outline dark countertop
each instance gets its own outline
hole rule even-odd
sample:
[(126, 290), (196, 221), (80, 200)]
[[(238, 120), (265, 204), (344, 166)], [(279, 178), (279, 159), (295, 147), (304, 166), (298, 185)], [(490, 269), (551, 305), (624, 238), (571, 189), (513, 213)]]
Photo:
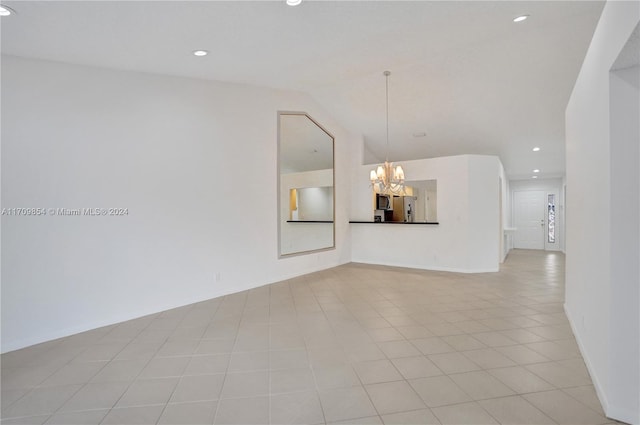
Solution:
[(383, 222), (365, 221), (349, 221), (349, 223), (360, 224), (390, 224), (411, 225), (437, 225), (440, 223), (438, 222), (405, 222), (387, 221)]
[(311, 220), (287, 220), (288, 223), (333, 223), (333, 221), (312, 220)]

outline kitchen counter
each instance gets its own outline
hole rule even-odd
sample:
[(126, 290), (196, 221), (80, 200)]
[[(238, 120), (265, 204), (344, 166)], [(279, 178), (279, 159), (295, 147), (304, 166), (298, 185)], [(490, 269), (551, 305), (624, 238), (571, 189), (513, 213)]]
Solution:
[(333, 223), (333, 221), (314, 220), (287, 220), (287, 223)]
[(440, 223), (438, 222), (406, 222), (386, 221), (382, 222), (366, 221), (349, 221), (349, 223), (356, 224), (390, 224), (411, 225), (437, 225)]

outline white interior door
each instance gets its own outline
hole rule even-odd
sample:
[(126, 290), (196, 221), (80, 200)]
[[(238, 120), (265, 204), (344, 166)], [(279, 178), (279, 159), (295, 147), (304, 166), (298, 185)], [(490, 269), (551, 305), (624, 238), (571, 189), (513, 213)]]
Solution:
[(545, 214), (546, 210), (545, 195), (545, 191), (516, 191), (514, 194), (513, 206), (514, 204), (514, 224), (516, 228), (514, 239), (514, 248), (529, 249), (545, 249)]

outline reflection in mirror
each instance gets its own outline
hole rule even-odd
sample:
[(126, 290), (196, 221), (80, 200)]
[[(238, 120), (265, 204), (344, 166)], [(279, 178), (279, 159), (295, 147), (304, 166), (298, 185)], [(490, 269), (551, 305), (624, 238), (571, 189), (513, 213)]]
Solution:
[(325, 249), (334, 248), (334, 200), (333, 137), (305, 113), (280, 112), (279, 118), (279, 255), (284, 256)]
[(437, 222), (437, 180), (421, 180), (419, 181), (405, 181), (405, 187), (404, 192), (398, 195), (389, 195), (373, 193), (374, 222), (422, 222), (433, 223)]
[(333, 217), (333, 187), (328, 186), (326, 187), (296, 188), (290, 190), (290, 209), (289, 220), (296, 221), (332, 221)]

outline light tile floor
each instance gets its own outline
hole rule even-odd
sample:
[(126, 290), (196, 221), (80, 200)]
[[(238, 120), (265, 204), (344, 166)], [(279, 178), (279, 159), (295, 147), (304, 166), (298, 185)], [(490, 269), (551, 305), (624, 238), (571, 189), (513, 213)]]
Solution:
[(512, 251), (499, 273), (459, 274), (356, 264), (347, 265), (64, 338), (2, 355), (2, 424), (375, 424), (603, 424), (611, 422), (604, 416), (563, 310), (564, 256), (558, 253), (516, 250)]

